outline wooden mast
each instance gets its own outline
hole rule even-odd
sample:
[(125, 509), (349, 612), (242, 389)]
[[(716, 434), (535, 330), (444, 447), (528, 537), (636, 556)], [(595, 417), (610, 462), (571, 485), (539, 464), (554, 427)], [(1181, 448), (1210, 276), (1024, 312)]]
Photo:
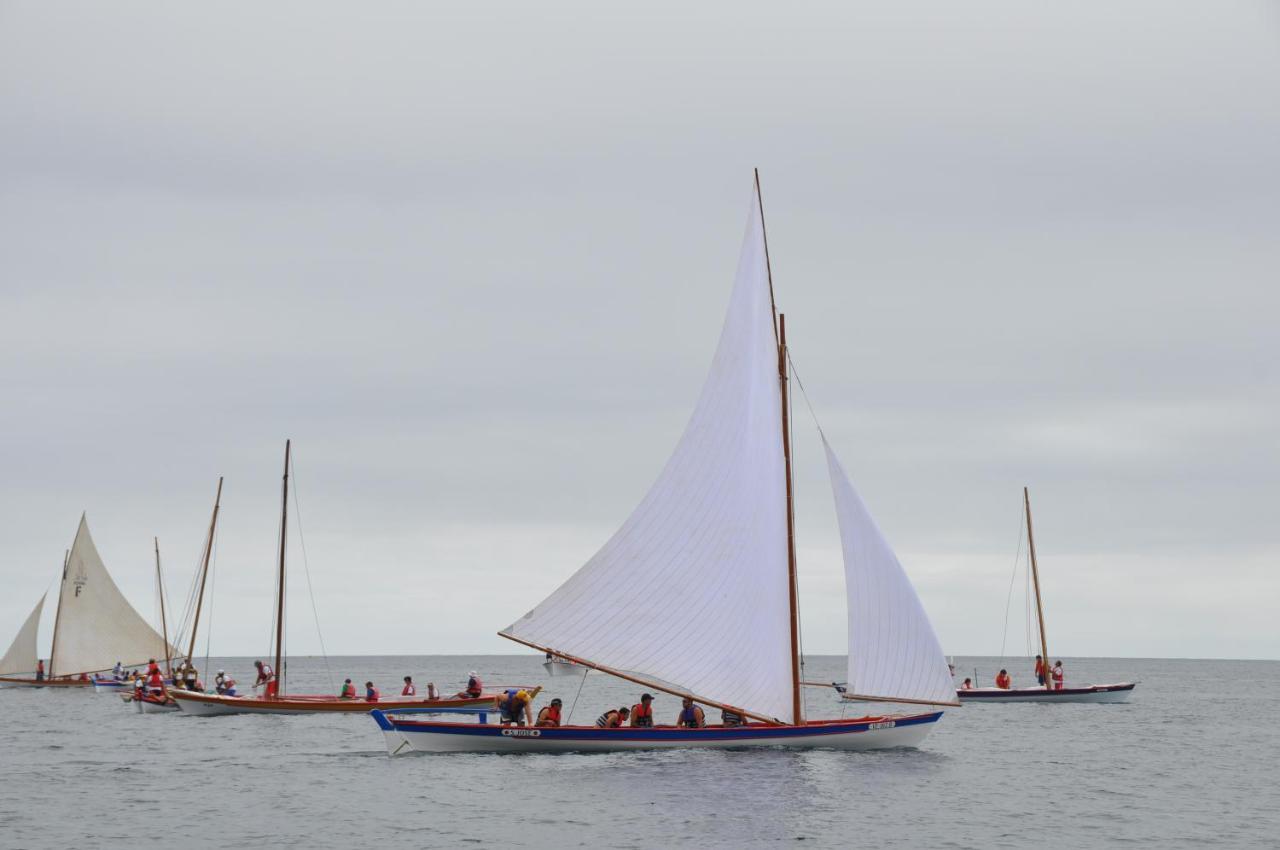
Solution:
[(801, 664), (799, 640), (797, 564), (796, 554), (792, 463), (790, 443), (789, 390), (788, 384), (785, 315), (780, 313), (778, 326), (779, 336), (779, 377), (781, 389), (782, 433), (786, 478), (787, 533), (788, 555), (788, 587), (790, 618), (790, 634), (792, 661), (792, 683), (793, 723), (800, 726), (803, 722), (801, 691)]
[(1024, 500), (1028, 537), (1030, 560), (1034, 586), (1041, 647), (1042, 649), (1044, 686), (1046, 690), (1051, 689), (1050, 660), (1047, 650), (1046, 632), (1043, 612), (1041, 592), (1032, 526), (1032, 519), (1028, 488), (1024, 486)]
[(275, 674), (277, 684), (275, 692), (277, 698), (283, 695), (284, 681), (284, 672), (282, 663), (283, 622), (285, 595), (285, 573), (287, 530), (288, 485), (291, 449), (291, 441), (287, 439), (282, 487), (282, 499), (281, 532), (279, 550), (278, 592), (276, 619)]
[(774, 293), (760, 181), (758, 169), (754, 169), (754, 178), (772, 310), (777, 320), (774, 328), (778, 346), (778, 370), (781, 393), (782, 440), (785, 465), (786, 486), (788, 563), (788, 587), (792, 668), (792, 722), (796, 725), (803, 724), (801, 669), (802, 664), (799, 637), (797, 566), (795, 542), (794, 500), (790, 433), (789, 398), (785, 317), (777, 311)]
[(216, 493), (214, 506), (202, 560), (201, 575), (190, 640), (186, 660), (189, 667), (194, 656), (194, 650), (196, 642), (202, 604), (211, 556), (211, 552), (216, 529), (216, 525), (220, 508), (220, 496), (223, 483), (223, 479), (220, 475)]
[(158, 537), (153, 538), (155, 546), (156, 566), (157, 586), (160, 603), (160, 611), (162, 623), (162, 650), (168, 678), (172, 679), (172, 674), (170, 654), (170, 648), (167, 637), (167, 625), (165, 605), (165, 593), (162, 576), (160, 555), (158, 545)]
[(53, 678), (54, 674), (54, 658), (56, 655), (56, 648), (62, 603), (62, 591), (66, 576), (69, 563), (69, 555), (70, 551), (69, 549), (64, 552), (64, 564), (62, 570), (62, 575), (59, 588), (59, 594), (58, 605), (55, 612), (55, 619), (49, 663), (49, 667), (46, 678)]

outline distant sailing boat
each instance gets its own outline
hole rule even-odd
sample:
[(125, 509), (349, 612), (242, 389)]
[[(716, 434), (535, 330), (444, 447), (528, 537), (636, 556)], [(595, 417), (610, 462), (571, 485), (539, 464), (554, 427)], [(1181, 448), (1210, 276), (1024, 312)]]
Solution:
[[(251, 713), (260, 714), (293, 714), (347, 712), (367, 712), (371, 704), (363, 699), (341, 699), (336, 695), (290, 694), (285, 691), (287, 660), (284, 654), (284, 630), (289, 477), (291, 469), (291, 440), (286, 443), (282, 493), (282, 506), (278, 555), (277, 592), (275, 602), (274, 669), (278, 684), (278, 695), (250, 696), (232, 696), (173, 689), (168, 692), (184, 713), (202, 716), (216, 716)], [(429, 698), (389, 696), (372, 704), (406, 708), (459, 707), (493, 704), (498, 693), (486, 693), (476, 697), (457, 697)], [(206, 549), (205, 566), (207, 571), (208, 553)], [(194, 648), (194, 630), (191, 644)]]
[[(130, 684), (126, 702), (135, 707), (138, 713), (153, 714), (175, 712), (179, 710), (177, 703), (163, 694), (155, 695), (146, 692), (144, 688), (137, 688)], [(158, 538), (154, 538), (156, 573), (156, 584), (161, 620), (164, 645), (168, 645), (166, 606), (166, 596), (158, 542)], [(172, 680), (172, 669), (169, 659), (165, 658), (166, 680)], [(208, 564), (208, 551), (207, 548), (204, 565), (206, 571)], [(218, 487), (219, 498), (222, 484), (221, 478)], [(215, 504), (215, 518), (218, 509)], [(190, 652), (186, 661), (190, 662)], [(194, 628), (192, 642), (194, 647)], [(210, 533), (212, 540), (212, 527)]]
[(89, 674), (112, 669), (117, 661), (129, 666), (142, 664), (156, 655), (157, 649), (167, 646), (171, 655), (178, 654), (137, 612), (123, 596), (108, 573), (90, 535), (86, 518), (82, 515), (76, 536), (64, 562), (54, 629), (49, 669), (43, 681), (35, 678), (37, 629), (44, 599), (38, 604), (22, 627), (13, 645), (0, 662), (0, 686), (55, 687), (84, 687), (92, 684)]
[(1024, 503), (1030, 566), (1035, 592), (1035, 605), (1042, 657), (1044, 664), (1044, 684), (1028, 688), (1003, 688), (987, 687), (956, 690), (957, 695), (962, 702), (1062, 702), (1119, 703), (1128, 699), (1137, 684), (1131, 682), (1097, 685), (1079, 685), (1055, 687), (1050, 673), (1051, 663), (1047, 647), (1046, 633), (1028, 490), (1024, 486)]
[[(525, 728), (415, 720), (377, 709), (371, 713), (384, 732), (389, 752), (615, 750), (675, 747), (822, 747), (866, 749), (918, 746), (942, 712), (806, 721), (802, 709), (789, 417), (789, 362), (784, 317), (776, 313), (757, 174), (735, 285), (709, 376), (683, 436), (658, 479), (617, 533), (557, 591), (498, 634), (553, 656), (759, 722), (736, 726), (616, 728), (574, 726)], [(956, 706), (948, 665), (912, 585), (823, 438), (841, 533), (850, 596), (848, 690), (860, 700)]]

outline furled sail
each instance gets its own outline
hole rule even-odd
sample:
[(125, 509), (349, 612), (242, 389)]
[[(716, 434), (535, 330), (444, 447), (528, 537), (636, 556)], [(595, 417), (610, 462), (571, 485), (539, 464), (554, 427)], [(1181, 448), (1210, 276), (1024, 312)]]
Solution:
[(770, 718), (791, 719), (792, 668), (787, 562), (787, 526), (778, 355), (758, 196), (754, 194), (730, 304), (714, 359), (694, 412), (676, 448), (655, 484), (617, 533), (559, 589), (500, 634), (537, 647), (669, 685), (707, 701), (730, 705)]
[[(51, 671), (59, 676), (110, 669), (117, 661), (136, 666), (158, 656), (160, 649), (165, 645), (161, 636), (143, 619), (123, 596), (107, 571), (89, 533), (86, 520), (83, 515), (63, 574), (51, 664)], [(180, 656), (179, 650), (170, 646), (170, 657)]]
[(848, 613), (848, 694), (889, 700), (898, 699), (946, 704), (957, 703), (954, 684), (943, 651), (913, 585), (824, 437), (824, 444), (837, 514), (845, 566)]
[(39, 601), (20, 629), (11, 646), (0, 661), (0, 675), (12, 675), (17, 674), (34, 675), (38, 659), (37, 638), (38, 626), (45, 598), (43, 594)]

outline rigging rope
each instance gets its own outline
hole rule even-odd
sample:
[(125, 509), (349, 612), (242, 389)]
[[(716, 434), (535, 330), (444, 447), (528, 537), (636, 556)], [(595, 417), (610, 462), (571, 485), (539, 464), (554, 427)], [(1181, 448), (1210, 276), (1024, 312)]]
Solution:
[(1007, 632), (1013, 587), (1016, 582), (1019, 564), (1021, 559), (1023, 526), (1020, 518), (1017, 545), (1015, 551), (1015, 556), (1009, 589), (1007, 595), (1006, 608), (1002, 633), (1002, 641), (1000, 655), (1002, 662), (1005, 657), (1005, 652), (1007, 640)]
[(573, 714), (580, 696), (588, 674), (588, 671), (584, 669), (582, 674), (579, 688), (571, 705), (570, 711), (564, 725), (571, 725)]
[(335, 688), (335, 680), (331, 670), (322, 632), (314, 595), (314, 590), (309, 571), (309, 567), (301, 518), (300, 501), (298, 494), (296, 466), (296, 461), (293, 465), (293, 475), (292, 479), (295, 511), (300, 546), (303, 555), (304, 567), (312, 610), (327, 675), (331, 690)]

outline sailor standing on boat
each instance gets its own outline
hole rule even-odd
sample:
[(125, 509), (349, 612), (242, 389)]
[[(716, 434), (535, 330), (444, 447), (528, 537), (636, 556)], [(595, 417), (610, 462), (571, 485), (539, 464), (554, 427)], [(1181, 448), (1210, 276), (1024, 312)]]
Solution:
[(1045, 686), (1046, 670), (1046, 665), (1045, 661), (1041, 655), (1036, 655), (1034, 672), (1038, 685)]
[(260, 660), (256, 660), (254, 664), (257, 669), (258, 675), (253, 687), (265, 686), (265, 696), (269, 698), (276, 696), (278, 691), (278, 683), (274, 672), (271, 667)]
[(1053, 667), (1051, 672), (1053, 687), (1054, 690), (1061, 690), (1064, 686), (1064, 673), (1062, 661), (1058, 660)]

